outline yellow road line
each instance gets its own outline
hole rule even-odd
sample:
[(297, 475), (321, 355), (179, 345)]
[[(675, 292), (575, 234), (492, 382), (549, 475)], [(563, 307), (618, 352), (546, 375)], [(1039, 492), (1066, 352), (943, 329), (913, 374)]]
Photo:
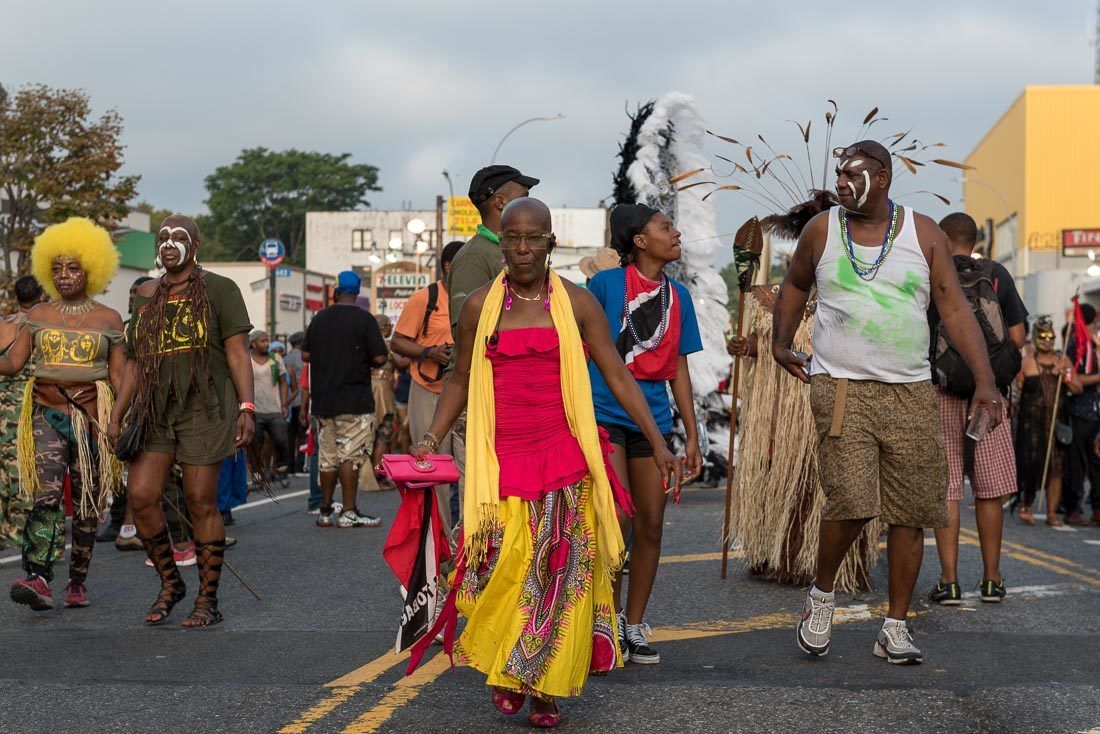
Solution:
[[(671, 627), (663, 627), (653, 631), (652, 641), (657, 642), (680, 641), (735, 634), (742, 634), (755, 631), (785, 628), (797, 624), (802, 615), (790, 613), (774, 613), (759, 616), (744, 620), (729, 620), (695, 623)], [(884, 603), (873, 607), (862, 605), (837, 608), (834, 615), (834, 624), (850, 622), (871, 620), (875, 614), (885, 614), (888, 605)], [(910, 616), (914, 616), (915, 612), (910, 612)]]
[[(1069, 559), (1014, 542), (1002, 540), (1002, 546), (1008, 548), (1038, 557), (1056, 564), (1075, 569), (1083, 573), (1090, 574), (1100, 579), (1100, 570), (1079, 564)], [(972, 538), (976, 541), (979, 537), (976, 532), (968, 529), (962, 529), (961, 532)]]
[(329, 695), (308, 709), (297, 719), (281, 728), (278, 734), (301, 734), (306, 731), (315, 723), (329, 714), (352, 697), (360, 690), (358, 686), (334, 688)]
[[(719, 551), (710, 553), (704, 553), (680, 555), (668, 556), (663, 556), (660, 560), (661, 565), (667, 564), (684, 563), (717, 560), (721, 560), (722, 555)], [(744, 551), (736, 550), (732, 550), (728, 553), (730, 558), (744, 558)]]
[(345, 734), (372, 734), (390, 719), (397, 710), (418, 696), (422, 688), (431, 683), (450, 667), (450, 660), (445, 653), (439, 653), (409, 676), (400, 679), (381, 700), (378, 704), (365, 712), (343, 730)]
[(410, 654), (406, 652), (398, 655), (390, 651), (364, 665), (324, 685), (328, 688), (335, 688), (367, 684), (373, 681), (382, 674), (398, 664), (408, 660)]

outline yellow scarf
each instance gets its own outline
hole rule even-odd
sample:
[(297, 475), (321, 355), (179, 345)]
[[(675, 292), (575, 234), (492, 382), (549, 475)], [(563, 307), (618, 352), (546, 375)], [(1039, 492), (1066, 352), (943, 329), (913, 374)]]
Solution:
[[(464, 549), (468, 565), (475, 568), (485, 559), (489, 538), (500, 526), (499, 503), (499, 467), (494, 444), (496, 422), (492, 363), (484, 351), (488, 337), (495, 331), (505, 296), (503, 274), (496, 278), (486, 296), (473, 345), (467, 414), (466, 449), (467, 453), (464, 509), (465, 534)], [(625, 550), (616, 514), (612, 491), (606, 472), (594, 412), (591, 386), (580, 333), (569, 297), (559, 276), (550, 270), (550, 314), (559, 339), (560, 367), (564, 408), (572, 434), (577, 438), (588, 465), (592, 485), (590, 497), (596, 512), (597, 551), (609, 571), (614, 572), (621, 568)]]

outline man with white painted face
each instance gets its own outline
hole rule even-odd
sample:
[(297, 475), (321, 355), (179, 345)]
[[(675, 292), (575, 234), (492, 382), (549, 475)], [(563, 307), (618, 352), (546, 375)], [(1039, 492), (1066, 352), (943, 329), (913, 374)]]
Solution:
[[(928, 307), (933, 302), (947, 331), (978, 383), (970, 405), (971, 414), (981, 411), (990, 430), (1002, 419), (1001, 402), (981, 331), (959, 285), (946, 237), (933, 220), (889, 199), (894, 164), (890, 152), (875, 140), (835, 149), (838, 205), (818, 215), (804, 227), (776, 302), (772, 348), (775, 360), (798, 379), (811, 384), (811, 407), (819, 439), (818, 466), (827, 499), (821, 525), (816, 574), (797, 629), (797, 644), (809, 655), (824, 656), (829, 650), (835, 601), (833, 590), (836, 572), (845, 554), (868, 520), (881, 515), (888, 525), (889, 608), (872, 653), (895, 664), (917, 664), (923, 658), (904, 622), (923, 557), (923, 528), (947, 527), (947, 464), (941, 440), (937, 398), (930, 381)], [(811, 290), (817, 284), (818, 298), (812, 364), (790, 348)]]
[(181, 624), (186, 628), (205, 627), (222, 621), (216, 598), (226, 544), (224, 525), (215, 500), (222, 461), (252, 441), (254, 432), (253, 373), (246, 343), (251, 326), (241, 292), (233, 281), (205, 270), (197, 261), (201, 243), (198, 227), (192, 219), (174, 214), (163, 221), (157, 235), (157, 265), (165, 271), (159, 278), (141, 285), (134, 299), (134, 313), (127, 330), (128, 373), (111, 417), (107, 433), (118, 443), (123, 419), (130, 413), (130, 424), (138, 426), (137, 454), (129, 461), (128, 492), (139, 535), (163, 585), (145, 620), (148, 625), (163, 624), (187, 591), (175, 562), (160, 498), (174, 462), (182, 466), (184, 493), (194, 535), (200, 586), (192, 613)]

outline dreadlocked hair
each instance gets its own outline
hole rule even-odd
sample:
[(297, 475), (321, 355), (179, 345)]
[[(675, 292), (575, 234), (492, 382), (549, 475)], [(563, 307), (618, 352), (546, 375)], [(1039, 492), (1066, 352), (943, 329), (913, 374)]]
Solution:
[(792, 207), (785, 214), (773, 214), (760, 220), (761, 228), (765, 231), (786, 239), (797, 240), (806, 224), (816, 215), (838, 204), (838, 200), (834, 192), (821, 189), (814, 189), (809, 192), (811, 196), (808, 200)]
[[(158, 279), (153, 295), (134, 317), (134, 357), (137, 369), (137, 388), (133, 405), (135, 419), (150, 425), (155, 407), (155, 396), (161, 380), (160, 374), (163, 357), (166, 350), (165, 338), (172, 325), (168, 321), (171, 284), (163, 276)], [(178, 327), (190, 321), (188, 336), (193, 338), (201, 334), (209, 334), (209, 322), (211, 310), (202, 267), (196, 265), (180, 294), (188, 300), (177, 317)], [(208, 350), (199, 348), (191, 353), (189, 383), (202, 392), (206, 389), (209, 376)]]

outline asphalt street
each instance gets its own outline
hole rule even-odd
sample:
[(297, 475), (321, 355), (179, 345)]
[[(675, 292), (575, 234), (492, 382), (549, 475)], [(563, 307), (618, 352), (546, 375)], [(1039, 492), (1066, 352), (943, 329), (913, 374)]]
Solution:
[[(974, 593), (957, 609), (917, 603), (910, 623), (926, 660), (922, 666), (891, 666), (870, 654), (885, 598), (885, 559), (874, 574), (876, 589), (861, 595), (838, 595), (838, 623), (829, 657), (810, 660), (796, 648), (793, 630), (805, 591), (752, 579), (735, 560), (727, 581), (719, 581), (718, 539), (724, 495), (721, 489), (691, 489), (667, 512), (664, 557), (647, 617), (663, 661), (657, 666), (631, 666), (590, 682), (582, 698), (564, 701), (562, 731), (647, 732), (1100, 732), (1100, 527), (1060, 531), (1007, 519), (1004, 570), (1010, 597), (1001, 605), (981, 604)], [(184, 569), (190, 593), (168, 626), (148, 629), (141, 622), (159, 587), (142, 553), (117, 551), (110, 543), (97, 545), (89, 581), (91, 608), (34, 613), (0, 598), (0, 732), (395, 732), (514, 731), (526, 728), (526, 718), (498, 715), (480, 676), (467, 668), (451, 670), (444, 656), (430, 657), (413, 677), (403, 678), (404, 662), (391, 653), (401, 601), (379, 551), (398, 502), (395, 492), (365, 495), (360, 506), (387, 519), (379, 529), (319, 529), (305, 512), (304, 480), (297, 479), (278, 504), (262, 500), (239, 509), (231, 533), (240, 541), (226, 556), (262, 597), (258, 603), (228, 574), (222, 575), (223, 624), (205, 631), (179, 629), (198, 584), (195, 568)], [(965, 592), (976, 592), (981, 570), (971, 511), (965, 513), (959, 575)], [(14, 548), (0, 551), (0, 582), (4, 587), (21, 573)], [(939, 574), (934, 548), (928, 545), (918, 591), (924, 596)], [(53, 593), (60, 598), (66, 571), (62, 562)]]

